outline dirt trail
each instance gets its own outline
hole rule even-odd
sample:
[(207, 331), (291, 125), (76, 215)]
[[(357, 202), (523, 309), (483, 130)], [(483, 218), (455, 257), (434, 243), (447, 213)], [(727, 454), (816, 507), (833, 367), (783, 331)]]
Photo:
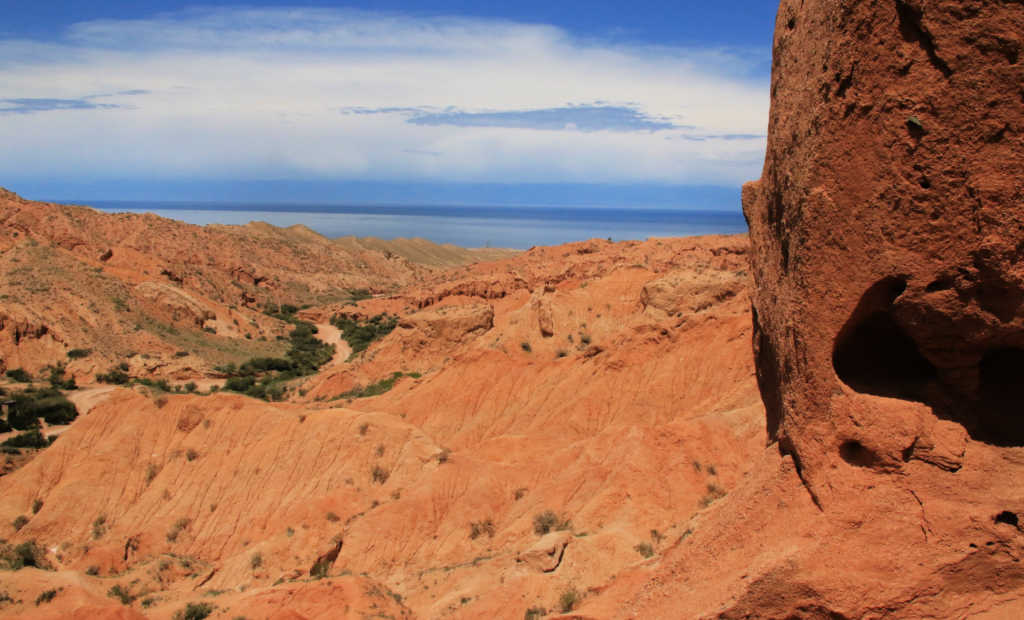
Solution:
[(317, 338), (324, 342), (335, 346), (335, 353), (332, 359), (328, 365), (332, 366), (347, 362), (352, 352), (350, 345), (341, 336), (341, 331), (334, 326), (328, 323), (318, 323), (316, 326), (318, 331)]
[(116, 386), (110, 385), (79, 389), (66, 395), (67, 398), (74, 404), (80, 415), (87, 414), (96, 406), (105, 400), (111, 392), (115, 390)]

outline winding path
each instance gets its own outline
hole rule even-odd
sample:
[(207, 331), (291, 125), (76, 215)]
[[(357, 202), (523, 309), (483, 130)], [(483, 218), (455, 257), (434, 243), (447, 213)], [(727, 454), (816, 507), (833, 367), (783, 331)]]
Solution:
[(345, 363), (351, 355), (352, 351), (350, 345), (341, 336), (341, 330), (328, 323), (315, 324), (318, 331), (316, 335), (318, 339), (324, 342), (335, 346), (335, 353), (332, 359), (326, 366), (332, 366)]

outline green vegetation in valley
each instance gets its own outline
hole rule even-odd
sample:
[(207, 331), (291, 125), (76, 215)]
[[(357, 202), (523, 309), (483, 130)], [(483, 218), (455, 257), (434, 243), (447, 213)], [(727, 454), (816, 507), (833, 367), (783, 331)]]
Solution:
[(334, 345), (325, 343), (316, 338), (317, 328), (310, 323), (295, 319), (294, 323), (295, 327), (289, 334), (290, 348), (283, 358), (261, 357), (253, 358), (239, 366), (231, 364), (215, 368), (229, 377), (223, 388), (255, 397), (273, 401), (283, 399), (285, 391), (285, 382), (296, 378), (313, 374), (333, 357), (335, 349)]
[(6, 397), (11, 403), (8, 407), (8, 415), (6, 420), (0, 419), (0, 432), (15, 430), (25, 431), (40, 428), (40, 417), (49, 425), (68, 424), (76, 418), (78, 413), (74, 405), (58, 390), (53, 388), (35, 389), (30, 387), (22, 391), (14, 393)]
[(356, 387), (335, 397), (332, 400), (364, 398), (383, 394), (391, 390), (399, 379), (405, 376), (416, 378), (421, 378), (421, 373), (411, 373), (395, 372), (389, 377), (376, 382), (366, 387)]
[(14, 381), (24, 383), (30, 383), (32, 380), (31, 376), (23, 368), (14, 368), (6, 371), (6, 376)]
[(385, 336), (395, 329), (398, 323), (398, 317), (384, 313), (365, 319), (361, 319), (354, 315), (338, 314), (333, 317), (330, 322), (341, 331), (341, 336), (351, 347), (353, 356), (367, 349), (371, 343)]

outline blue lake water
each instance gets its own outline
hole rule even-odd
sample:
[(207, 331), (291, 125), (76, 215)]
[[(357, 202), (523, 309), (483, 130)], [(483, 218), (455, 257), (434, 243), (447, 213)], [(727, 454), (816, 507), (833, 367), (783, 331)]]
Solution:
[(611, 238), (615, 240), (641, 240), (653, 237), (671, 237), (714, 234), (747, 233), (745, 220), (740, 212), (651, 209), (512, 207), (369, 206), (164, 202), (88, 201), (88, 205), (107, 212), (151, 213), (195, 224), (245, 224), (251, 221), (262, 221), (281, 227), (302, 224), (329, 238), (351, 235), (386, 239), (420, 237), (439, 243), (451, 243), (465, 247), (499, 247), (523, 249), (536, 245), (555, 245), (594, 238)]

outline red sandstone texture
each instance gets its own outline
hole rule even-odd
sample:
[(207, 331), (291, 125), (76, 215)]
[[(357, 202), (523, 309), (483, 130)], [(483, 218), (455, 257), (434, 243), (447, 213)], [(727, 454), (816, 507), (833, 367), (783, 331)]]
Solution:
[[(13, 545), (36, 539), (56, 572), (27, 568), (11, 573), (3, 586), (16, 602), (0, 604), (0, 614), (61, 616), (86, 607), (95, 617), (128, 612), (167, 619), (190, 602), (216, 605), (215, 616), (331, 618), (382, 615), (433, 618), (522, 617), (529, 608), (557, 614), (563, 593), (578, 591), (577, 608), (626, 567), (650, 564), (687, 530), (689, 521), (728, 494), (751, 469), (749, 455), (765, 445), (763, 416), (750, 353), (748, 250), (745, 236), (614, 243), (594, 241), (531, 250), (507, 260), (452, 269), (435, 284), (413, 286), (360, 303), (309, 308), (300, 316), (322, 325), (337, 311), (366, 316), (386, 311), (400, 315), (398, 328), (351, 361), (343, 353), (291, 393), (301, 402), (272, 404), (233, 394), (194, 396), (152, 393), (147, 387), (90, 389), (74, 397), (83, 415), (34, 460), (0, 479), (0, 535)], [(400, 378), (390, 392), (371, 398), (338, 398), (345, 392), (396, 373), (420, 373)], [(552, 533), (537, 533), (535, 518), (553, 512)], [(107, 594), (115, 585), (135, 598), (127, 606)], [(56, 589), (54, 600), (34, 606), (37, 596)], [(28, 521), (17, 531), (12, 524), (22, 514)], [(323, 338), (337, 338), (336, 330), (323, 329)]]
[[(1024, 618), (1023, 478), (1024, 242), (1021, 170), (1024, 68), (1018, 62), (1024, 13), (1020, 2), (784, 1), (777, 22), (769, 146), (763, 177), (743, 190), (752, 243), (741, 237), (568, 244), (402, 282), (374, 300), (309, 307), (301, 316), (322, 325), (336, 312), (399, 314), (398, 328), (352, 360), (341, 354), (293, 393), (295, 402), (272, 404), (233, 394), (207, 396), (155, 394), (144, 388), (90, 391), (78, 397), (84, 412), (51, 447), (0, 480), (0, 535), (11, 545), (37, 540), (48, 568), (2, 573), (0, 615), (12, 617), (169, 618), (191, 601), (215, 605), (214, 618), (328, 618), (332, 617), (523, 618), (527, 613), (564, 618)], [(403, 371), (390, 391), (367, 399), (344, 394)], [(547, 510), (552, 532), (537, 531), (536, 518)]]
[(744, 187), (744, 204), (752, 240), (754, 343), (771, 444), (746, 481), (719, 504), (656, 567), (620, 578), (580, 612), (591, 617), (850, 618), (1016, 618), (1024, 616), (1024, 541), (1019, 522), (1024, 513), (1024, 392), (1024, 205), (1024, 142), (1024, 66), (1019, 61), (1024, 12), (1020, 2), (832, 1), (784, 0), (776, 26), (768, 152), (762, 180)]
[[(279, 355), (288, 347), (277, 341), (291, 326), (264, 314), (266, 305), (322, 303), (344, 299), (353, 288), (380, 293), (417, 282), (433, 281), (441, 272), (436, 265), (457, 265), (483, 257), (491, 258), (515, 254), (504, 250), (469, 251), (419, 240), (327, 239), (300, 225), (284, 229), (257, 222), (244, 226), (195, 226), (147, 214), (106, 214), (87, 208), (29, 201), (0, 188), (0, 372), (17, 367), (36, 374), (47, 365), (67, 362), (69, 372), (82, 382), (120, 362), (128, 362), (131, 374), (180, 381), (212, 375), (211, 367), (263, 355)], [(90, 349), (90, 356), (68, 360), (68, 350)]]

